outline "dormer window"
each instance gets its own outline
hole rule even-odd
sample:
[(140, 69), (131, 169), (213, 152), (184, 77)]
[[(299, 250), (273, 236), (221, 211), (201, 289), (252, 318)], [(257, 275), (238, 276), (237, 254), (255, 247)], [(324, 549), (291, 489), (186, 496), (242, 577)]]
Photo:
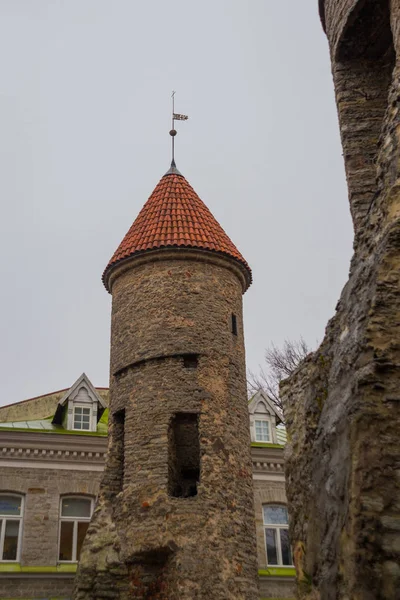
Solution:
[(57, 404), (57, 408), (52, 420), (52, 424), (63, 427), (66, 430), (80, 432), (84, 434), (88, 432), (97, 433), (98, 423), (106, 407), (106, 405), (104, 401), (85, 374), (83, 373), (68, 391), (62, 397)]
[(73, 430), (82, 430), (91, 431), (91, 412), (92, 412), (90, 407), (80, 406), (74, 405), (73, 426)]
[(259, 420), (255, 419), (255, 442), (270, 442), (271, 440), (270, 429), (270, 425), (269, 421), (265, 420)]
[(285, 441), (281, 442), (282, 435), (282, 430), (277, 427), (281, 423), (282, 417), (276, 408), (273, 402), (263, 390), (259, 390), (250, 401), (248, 406), (250, 419), (250, 426), (251, 442), (255, 444), (279, 444), (284, 445)]

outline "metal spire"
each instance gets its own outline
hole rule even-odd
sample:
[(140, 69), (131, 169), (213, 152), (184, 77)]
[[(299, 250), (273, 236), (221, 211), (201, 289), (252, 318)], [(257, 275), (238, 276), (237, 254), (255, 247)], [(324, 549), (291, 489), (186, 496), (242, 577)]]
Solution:
[(172, 139), (172, 156), (171, 167), (167, 174), (171, 172), (179, 173), (176, 167), (175, 158), (175, 150), (174, 141), (177, 134), (175, 127), (175, 120), (179, 120), (184, 121), (188, 119), (188, 116), (183, 114), (175, 113), (175, 106), (174, 101), (176, 92), (172, 90), (172, 96), (171, 94), (172, 102), (172, 127), (169, 133)]

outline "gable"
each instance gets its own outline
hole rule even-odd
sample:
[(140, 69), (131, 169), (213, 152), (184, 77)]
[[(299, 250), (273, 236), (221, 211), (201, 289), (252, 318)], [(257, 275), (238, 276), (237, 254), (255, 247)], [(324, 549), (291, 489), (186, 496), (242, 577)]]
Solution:
[(277, 419), (277, 423), (282, 422), (282, 417), (273, 402), (263, 390), (259, 390), (252, 398), (249, 403), (248, 408), (250, 415), (261, 414), (273, 416)]
[(71, 429), (74, 409), (75, 406), (84, 405), (91, 408), (91, 414), (93, 417), (93, 422), (90, 429), (95, 430), (95, 425), (100, 419), (106, 407), (105, 403), (84, 372), (73, 385), (63, 396), (59, 401), (53, 418), (52, 423), (56, 425), (62, 425), (67, 429)]
[(73, 395), (70, 395), (69, 400), (73, 400), (76, 402), (85, 404), (89, 403), (92, 404), (93, 402), (97, 402), (98, 400), (91, 395), (90, 392), (84, 384), (82, 384), (76, 391)]
[(270, 409), (265, 401), (261, 399), (258, 402), (255, 406), (254, 410), (254, 414), (273, 415), (275, 415), (274, 411), (270, 411), (272, 410)]

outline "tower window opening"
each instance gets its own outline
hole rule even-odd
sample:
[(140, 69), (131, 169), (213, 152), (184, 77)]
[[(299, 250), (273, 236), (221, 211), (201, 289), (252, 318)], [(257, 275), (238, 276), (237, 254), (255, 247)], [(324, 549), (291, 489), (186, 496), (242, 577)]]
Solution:
[(118, 494), (123, 489), (124, 473), (124, 453), (125, 431), (125, 409), (121, 409), (113, 413), (113, 427), (112, 434), (114, 450), (115, 463), (114, 467), (115, 479), (115, 490)]
[(183, 356), (183, 363), (185, 368), (188, 369), (196, 369), (198, 365), (198, 355), (196, 354), (189, 354)]
[(198, 419), (198, 415), (191, 413), (176, 413), (171, 420), (169, 431), (169, 452), (168, 457), (169, 495), (173, 497), (185, 498), (192, 497), (197, 495), (197, 489), (200, 478), (200, 449)]
[(236, 315), (232, 313), (231, 318), (232, 334), (236, 336), (238, 335), (237, 320), (237, 319)]

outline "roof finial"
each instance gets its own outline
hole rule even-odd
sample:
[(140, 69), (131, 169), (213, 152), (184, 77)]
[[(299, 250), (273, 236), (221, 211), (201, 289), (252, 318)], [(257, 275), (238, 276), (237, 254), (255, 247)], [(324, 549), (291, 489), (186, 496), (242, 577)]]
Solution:
[(174, 152), (174, 141), (175, 137), (177, 134), (177, 132), (175, 128), (175, 120), (180, 120), (184, 121), (188, 119), (188, 116), (181, 114), (175, 113), (174, 103), (175, 91), (172, 91), (172, 127), (169, 133), (171, 133), (170, 134), (172, 138), (172, 155), (171, 168), (176, 168)]

